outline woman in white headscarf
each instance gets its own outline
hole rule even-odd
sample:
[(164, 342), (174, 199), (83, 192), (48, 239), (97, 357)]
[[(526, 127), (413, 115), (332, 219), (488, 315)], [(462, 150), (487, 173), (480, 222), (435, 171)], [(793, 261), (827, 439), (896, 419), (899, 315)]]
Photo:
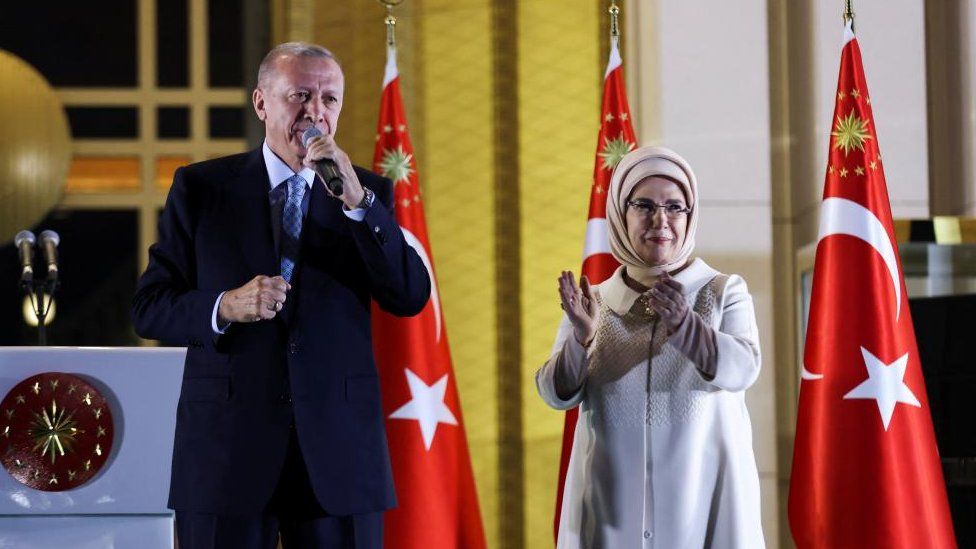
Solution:
[(566, 314), (551, 357), (536, 374), (538, 392), (549, 405), (559, 410), (581, 406), (561, 510), (558, 548), (763, 548), (760, 514), (759, 480), (752, 448), (751, 426), (743, 392), (755, 382), (760, 368), (759, 340), (752, 299), (741, 276), (722, 274), (692, 255), (699, 216), (697, 182), (688, 162), (669, 149), (645, 146), (626, 155), (614, 170), (608, 195), (607, 214), (612, 254), (622, 264), (608, 280), (594, 287), (584, 277), (578, 286), (571, 272), (563, 272), (558, 282), (561, 305)]

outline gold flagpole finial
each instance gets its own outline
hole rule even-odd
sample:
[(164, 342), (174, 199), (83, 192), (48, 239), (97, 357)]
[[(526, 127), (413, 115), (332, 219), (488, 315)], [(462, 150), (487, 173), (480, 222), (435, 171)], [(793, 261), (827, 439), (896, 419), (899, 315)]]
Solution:
[(395, 47), (395, 34), (396, 18), (393, 14), (393, 8), (403, 2), (403, 0), (377, 0), (378, 2), (386, 7), (387, 13), (384, 21), (387, 29), (387, 47)]
[(855, 14), (853, 8), (853, 0), (845, 0), (844, 22), (846, 23), (849, 21), (851, 24), (853, 31)]
[(608, 11), (610, 15), (610, 28), (611, 46), (618, 46), (620, 34), (619, 23), (619, 19), (620, 9), (615, 0), (611, 0)]

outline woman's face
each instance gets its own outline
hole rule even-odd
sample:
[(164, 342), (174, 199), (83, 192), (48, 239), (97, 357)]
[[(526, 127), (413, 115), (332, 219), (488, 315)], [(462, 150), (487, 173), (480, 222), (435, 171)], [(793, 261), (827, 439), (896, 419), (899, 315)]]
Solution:
[(671, 263), (677, 255), (684, 241), (687, 229), (688, 217), (688, 205), (679, 185), (670, 179), (658, 176), (652, 176), (643, 180), (636, 185), (627, 201), (626, 218), (627, 233), (632, 245), (641, 259), (650, 267)]

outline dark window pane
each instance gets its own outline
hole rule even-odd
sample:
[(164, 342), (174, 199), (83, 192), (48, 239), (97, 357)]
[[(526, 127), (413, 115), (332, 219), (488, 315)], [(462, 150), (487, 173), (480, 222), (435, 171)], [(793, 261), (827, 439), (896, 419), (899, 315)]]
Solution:
[(98, 3), (82, 2), (58, 2), (54, 4), (33, 2), (4, 2), (0, 22), (0, 48), (10, 51), (22, 58), (39, 70), (55, 86), (99, 87), (133, 87), (137, 85), (137, 35), (136, 0), (106, 0)]
[[(61, 238), (59, 249), (59, 268), (61, 284), (55, 295), (55, 315), (48, 327), (47, 337), (49, 345), (90, 345), (125, 346), (139, 343), (131, 324), (129, 310), (138, 274), (138, 216), (135, 210), (70, 210), (54, 212), (32, 229), (36, 234), (45, 229), (57, 230)], [(10, 242), (0, 248), (0, 321), (0, 345), (31, 345), (37, 342), (36, 329), (26, 325), (22, 309), (24, 295), (16, 290), (19, 271), (16, 251)], [(35, 263), (35, 273), (41, 267), (39, 259)]]
[(189, 138), (189, 107), (159, 107), (157, 110), (157, 134), (160, 139), (173, 138)]
[(209, 20), (209, 86), (214, 87), (238, 87), (243, 86), (243, 15), (244, 4), (243, 0), (208, 0)]
[(209, 133), (211, 138), (241, 138), (244, 134), (244, 108), (240, 107), (211, 107), (209, 110)]
[(66, 109), (73, 138), (138, 138), (138, 109), (134, 107), (67, 107)]
[(169, 87), (188, 87), (188, 19), (187, 0), (161, 0), (156, 2), (157, 20), (157, 85), (164, 88)]

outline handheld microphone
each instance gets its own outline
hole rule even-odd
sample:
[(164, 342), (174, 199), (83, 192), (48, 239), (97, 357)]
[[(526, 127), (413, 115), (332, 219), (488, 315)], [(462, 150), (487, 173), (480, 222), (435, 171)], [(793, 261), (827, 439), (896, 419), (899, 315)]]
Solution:
[(45, 230), (40, 234), (40, 238), (45, 259), (47, 265), (49, 281), (56, 281), (58, 277), (58, 267), (57, 248), (60, 242), (60, 237), (54, 230)]
[[(316, 161), (316, 172), (321, 177), (332, 194), (336, 196), (341, 196), (343, 189), (343, 181), (339, 173), (336, 163), (331, 159), (326, 158)], [(315, 137), (323, 135), (320, 130), (313, 126), (303, 133), (302, 139), (303, 145), (307, 148), (311, 139)]]
[(14, 242), (17, 249), (21, 265), (21, 275), (20, 279), (22, 283), (30, 283), (33, 279), (33, 261), (34, 245), (36, 241), (35, 235), (30, 230), (21, 230), (15, 237)]

